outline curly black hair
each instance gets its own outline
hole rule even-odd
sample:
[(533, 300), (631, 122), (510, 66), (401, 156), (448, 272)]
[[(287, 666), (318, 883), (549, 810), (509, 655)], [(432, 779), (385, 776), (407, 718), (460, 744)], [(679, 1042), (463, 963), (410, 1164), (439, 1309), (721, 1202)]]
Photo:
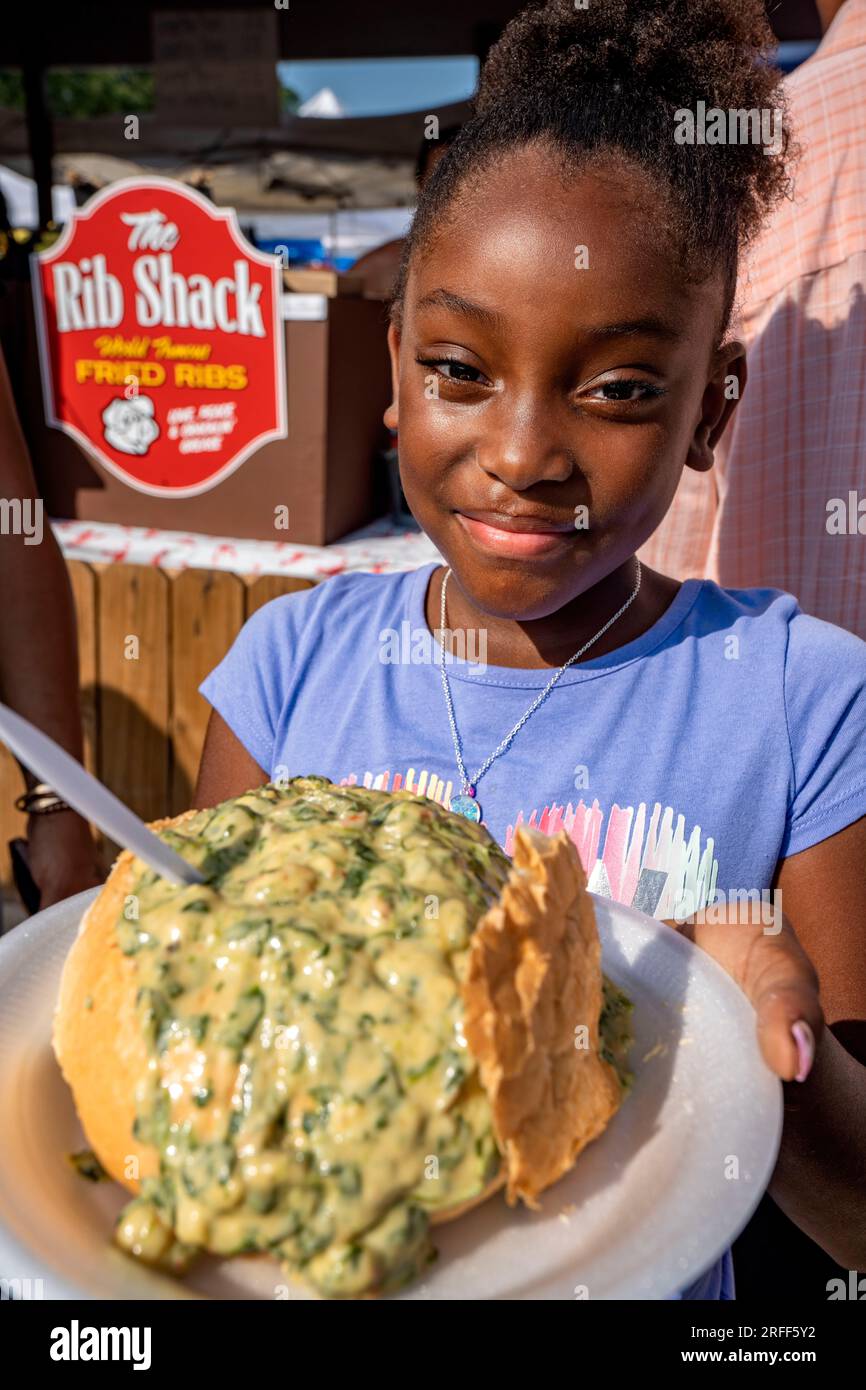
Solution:
[(458, 123), (452, 123), (441, 128), (436, 138), (432, 139), (425, 137), (420, 143), (417, 153), (415, 167), (415, 184), (420, 187), (423, 183), (429, 161), (434, 151), (449, 147), (456, 138), (461, 128)]
[[(761, 0), (588, 0), (587, 8), (576, 8), (573, 0), (535, 0), (509, 23), (484, 64), (471, 116), (426, 183), (406, 243), (391, 312), (399, 324), (409, 266), (416, 251), (434, 241), (456, 199), (484, 170), (518, 146), (539, 141), (555, 153), (564, 179), (586, 164), (612, 163), (643, 171), (657, 200), (653, 210), (661, 232), (669, 234), (686, 275), (700, 281), (722, 267), (727, 293), (720, 333), (726, 330), (735, 296), (738, 257), (777, 201), (789, 192), (788, 164), (795, 153), (786, 120), (780, 71), (768, 60), (775, 43)], [(674, 137), (677, 111), (696, 111), (698, 102), (726, 112), (778, 112), (782, 135), (778, 153), (759, 143), (678, 144)]]

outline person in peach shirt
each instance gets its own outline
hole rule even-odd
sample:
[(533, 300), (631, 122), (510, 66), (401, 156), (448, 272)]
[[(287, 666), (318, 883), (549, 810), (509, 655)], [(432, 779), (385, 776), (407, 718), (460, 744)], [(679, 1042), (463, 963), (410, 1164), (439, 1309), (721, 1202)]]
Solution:
[(748, 384), (728, 430), (716, 447), (714, 468), (701, 474), (686, 468), (672, 508), (640, 554), (641, 561), (676, 578), (707, 577), (726, 587), (770, 586), (794, 593), (804, 610), (866, 638), (866, 174), (866, 146), (862, 131), (862, 99), (866, 86), (866, 0), (816, 0), (825, 35), (816, 53), (785, 82), (800, 159), (795, 167), (793, 197), (779, 205), (745, 259), (739, 281), (736, 335), (748, 348)]

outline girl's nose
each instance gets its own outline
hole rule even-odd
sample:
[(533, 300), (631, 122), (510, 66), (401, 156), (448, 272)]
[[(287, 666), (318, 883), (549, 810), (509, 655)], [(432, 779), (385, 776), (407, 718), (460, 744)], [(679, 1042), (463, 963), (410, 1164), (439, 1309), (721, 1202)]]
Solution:
[(496, 412), (499, 417), (494, 423), (493, 411), (484, 415), (484, 432), (475, 445), (477, 461), (483, 470), (516, 491), (526, 490), (540, 482), (567, 482), (578, 465), (571, 447), (556, 426), (554, 418), (556, 411), (553, 405), (543, 406), (524, 402), (520, 408)]

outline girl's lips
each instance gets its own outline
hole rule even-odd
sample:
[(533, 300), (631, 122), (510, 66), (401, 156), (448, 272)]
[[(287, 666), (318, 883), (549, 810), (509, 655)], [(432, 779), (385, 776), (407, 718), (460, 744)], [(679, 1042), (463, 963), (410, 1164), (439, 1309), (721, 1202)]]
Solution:
[(492, 525), (463, 513), (457, 512), (458, 519), (475, 542), (489, 552), (508, 558), (525, 558), (549, 553), (565, 545), (574, 533), (562, 531), (536, 531), (509, 529)]

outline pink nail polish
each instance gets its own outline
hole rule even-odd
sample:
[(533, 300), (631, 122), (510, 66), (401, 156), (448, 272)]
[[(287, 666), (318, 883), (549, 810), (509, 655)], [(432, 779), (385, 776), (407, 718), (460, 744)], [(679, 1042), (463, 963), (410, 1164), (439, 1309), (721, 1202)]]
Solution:
[(799, 1082), (804, 1082), (809, 1073), (814, 1060), (815, 1046), (814, 1036), (810, 1026), (805, 1020), (799, 1020), (792, 1025), (791, 1031), (797, 1046), (799, 1067), (795, 1079)]

